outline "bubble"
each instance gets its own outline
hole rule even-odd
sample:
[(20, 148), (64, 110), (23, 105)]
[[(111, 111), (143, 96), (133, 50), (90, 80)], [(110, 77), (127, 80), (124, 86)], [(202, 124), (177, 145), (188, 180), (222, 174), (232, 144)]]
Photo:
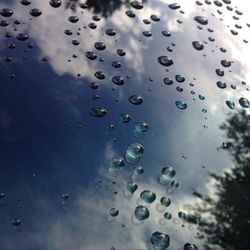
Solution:
[(164, 84), (168, 85), (172, 85), (173, 84), (173, 80), (167, 77), (166, 76), (163, 80)]
[(140, 159), (144, 152), (144, 149), (142, 145), (138, 143), (132, 143), (128, 145), (125, 153), (125, 158), (128, 163), (132, 164), (136, 164)]
[(170, 220), (172, 218), (172, 214), (168, 212), (166, 212), (164, 213), (164, 217), (166, 220)]
[(154, 14), (150, 16), (151, 20), (156, 22), (160, 21), (160, 18), (156, 15)]
[(183, 248), (183, 250), (198, 250), (198, 248), (195, 244), (187, 243), (186, 243)]
[(208, 22), (207, 18), (206, 18), (202, 16), (195, 16), (194, 19), (196, 21), (200, 24), (203, 25), (207, 25), (208, 23)]
[(172, 36), (170, 35), (172, 34), (168, 31), (163, 31), (161, 32), (163, 36), (168, 37)]
[(7, 8), (2, 8), (4, 9), (0, 10), (0, 15), (2, 15), (4, 17), (11, 17), (13, 15), (13, 11), (12, 10)]
[(142, 34), (146, 37), (151, 37), (152, 35), (153, 34), (149, 31), (143, 31)]
[(72, 23), (77, 23), (79, 20), (80, 19), (76, 16), (71, 16), (67, 19)]
[(91, 60), (95, 60), (97, 57), (97, 55), (93, 52), (88, 51), (87, 53), (86, 51), (86, 57)]
[(95, 41), (94, 46), (97, 50), (102, 50), (106, 49), (106, 45), (102, 42), (96, 42)]
[(217, 83), (216, 83), (218, 87), (219, 88), (223, 89), (227, 87), (227, 84), (226, 83), (221, 81), (217, 81)]
[(26, 6), (31, 4), (31, 0), (21, 0), (20, 2), (21, 4)]
[(181, 101), (176, 101), (175, 103), (177, 108), (181, 109), (182, 110), (183, 110), (187, 108), (187, 104), (185, 102)]
[(193, 47), (197, 50), (199, 50), (199, 51), (204, 49), (204, 47), (202, 43), (198, 41), (193, 41), (192, 43)]
[(105, 79), (105, 74), (101, 71), (96, 71), (98, 72), (94, 72), (96, 73), (94, 74), (97, 79), (101, 80)]
[(64, 31), (65, 34), (69, 36), (73, 34), (73, 32), (71, 30), (67, 29)]
[(14, 218), (11, 222), (13, 226), (20, 226), (21, 222), (21, 219), (19, 218)]
[(180, 83), (184, 82), (185, 81), (185, 77), (180, 75), (175, 75), (175, 80)]
[(143, 4), (141, 2), (137, 1), (132, 1), (130, 4), (132, 7), (139, 10), (143, 8)]
[(98, 26), (94, 23), (89, 23), (88, 26), (90, 29), (96, 29), (97, 27)]
[(185, 213), (180, 211), (179, 213), (178, 211), (178, 217), (184, 220), (186, 219), (186, 214)]
[(215, 70), (217, 75), (220, 76), (224, 76), (224, 71), (221, 69), (218, 68)]
[(139, 105), (143, 103), (143, 98), (141, 96), (137, 95), (133, 95), (128, 98), (128, 99), (130, 103), (135, 105)]
[(170, 206), (171, 202), (171, 200), (170, 199), (166, 197), (162, 197), (160, 201), (162, 206), (166, 207)]
[(20, 34), (17, 34), (16, 38), (20, 41), (24, 41), (28, 39), (29, 38), (27, 34), (23, 33), (18, 33)]
[(161, 65), (165, 66), (169, 66), (173, 65), (173, 61), (172, 58), (171, 58), (167, 56), (160, 56), (159, 58), (158, 56), (158, 61)]
[(117, 49), (117, 54), (120, 56), (125, 56), (126, 54), (125, 50), (123, 49)]
[(242, 98), (239, 99), (239, 104), (244, 108), (249, 108), (250, 107), (250, 103), (248, 99), (242, 97)]
[(132, 10), (128, 10), (125, 12), (128, 17), (133, 18), (136, 16), (134, 12)]
[(115, 76), (112, 78), (112, 82), (117, 85), (120, 86), (124, 84), (124, 80), (123, 77), (119, 76)]
[(128, 113), (124, 113), (120, 115), (120, 119), (122, 123), (127, 123), (131, 121), (131, 117)]
[(106, 115), (107, 114), (107, 110), (103, 108), (92, 108), (89, 114), (92, 116), (97, 117), (102, 117)]
[(143, 201), (150, 204), (154, 202), (156, 198), (156, 194), (154, 192), (147, 190), (145, 190), (141, 192), (140, 197)]
[(173, 4), (169, 4), (168, 7), (173, 10), (179, 9), (181, 6), (177, 3), (171, 3)]
[(225, 102), (228, 107), (233, 110), (235, 109), (235, 103), (232, 101), (227, 100), (226, 102)]
[(119, 210), (115, 208), (111, 208), (109, 214), (113, 217), (114, 217), (118, 216), (119, 212)]
[(120, 157), (116, 157), (114, 158), (108, 162), (108, 166), (107, 171), (109, 175), (115, 177), (119, 175), (121, 170), (125, 165), (124, 159)]
[(109, 36), (115, 36), (116, 35), (116, 31), (113, 29), (108, 29), (104, 32)]
[(121, 63), (118, 61), (113, 61), (112, 64), (113, 67), (116, 68), (120, 68), (121, 67)]
[(157, 231), (153, 233), (150, 239), (151, 244), (153, 245), (153, 249), (156, 250), (164, 250), (168, 248), (170, 243), (170, 239), (168, 235)]
[(227, 67), (231, 66), (231, 62), (225, 59), (221, 60), (221, 65), (225, 67)]
[(60, 1), (62, 0), (50, 0), (49, 4), (53, 7), (56, 8), (60, 7), (62, 2)]
[(33, 10), (32, 8), (30, 12), (29, 12), (31, 16), (36, 17), (40, 16), (42, 13), (43, 12), (39, 9), (35, 8)]
[(138, 186), (137, 184), (132, 182), (128, 182), (127, 185), (127, 190), (132, 194), (137, 190)]
[(140, 221), (144, 220), (148, 218), (149, 218), (149, 210), (145, 207), (141, 205), (139, 206), (137, 206), (134, 213), (136, 218)]

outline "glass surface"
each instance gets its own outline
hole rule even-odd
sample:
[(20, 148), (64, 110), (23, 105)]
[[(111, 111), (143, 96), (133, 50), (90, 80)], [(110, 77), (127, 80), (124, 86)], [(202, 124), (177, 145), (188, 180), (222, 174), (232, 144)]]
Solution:
[(141, 2), (123, 0), (87, 0), (87, 2), (50, 0), (0, 0), (0, 170), (0, 249), (217, 249), (250, 249), (250, 219), (250, 165), (250, 103), (249, 84), (250, 80), (249, 47), (250, 32), (249, 5), (247, 0), (193, 1), (146, 0)]

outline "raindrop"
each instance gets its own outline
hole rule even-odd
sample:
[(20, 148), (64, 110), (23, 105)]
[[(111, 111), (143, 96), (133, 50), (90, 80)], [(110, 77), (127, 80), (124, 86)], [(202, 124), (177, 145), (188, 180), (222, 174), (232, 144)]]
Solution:
[(250, 101), (247, 99), (242, 97), (242, 98), (239, 99), (239, 104), (244, 108), (249, 108), (250, 106)]
[(227, 87), (227, 84), (226, 83), (221, 81), (217, 81), (217, 83), (216, 83), (218, 87), (219, 88), (223, 89)]
[(192, 43), (193, 47), (197, 50), (203, 50), (204, 47), (202, 43), (198, 41), (193, 41)]
[(103, 108), (92, 108), (89, 114), (92, 116), (97, 117), (102, 117), (106, 115), (107, 114), (107, 110)]
[(93, 52), (88, 51), (87, 53), (86, 51), (86, 57), (91, 60), (95, 60), (97, 57), (97, 55)]
[(136, 218), (140, 221), (144, 220), (148, 218), (149, 218), (149, 210), (145, 207), (141, 205), (139, 206), (137, 206), (134, 213)]
[(143, 31), (142, 34), (146, 37), (151, 37), (152, 35), (153, 34), (149, 31)]
[(173, 80), (167, 77), (166, 76), (163, 80), (164, 84), (168, 85), (172, 85), (173, 84)]
[(183, 248), (183, 250), (198, 250), (198, 248), (195, 244), (187, 243), (186, 243)]
[(138, 10), (143, 8), (143, 4), (141, 2), (137, 1), (132, 1), (130, 4), (133, 8), (138, 9)]
[(128, 17), (133, 18), (135, 17), (135, 13), (131, 10), (128, 10), (125, 12)]
[(171, 200), (169, 198), (163, 197), (162, 197), (160, 201), (162, 206), (167, 207), (169, 207), (171, 203)]
[(207, 25), (208, 23), (208, 22), (207, 18), (206, 18), (202, 16), (195, 16), (194, 19), (196, 21), (200, 24), (203, 25)]
[(183, 110), (187, 108), (187, 104), (185, 102), (181, 101), (176, 101), (175, 103), (177, 108), (181, 109), (182, 110)]
[(215, 70), (217, 75), (222, 77), (223, 75), (224, 77), (224, 71), (218, 68)]
[(139, 105), (143, 103), (143, 98), (141, 96), (137, 95), (133, 95), (128, 98), (128, 99), (130, 103), (135, 105)]
[(185, 77), (180, 75), (175, 75), (175, 80), (180, 83), (184, 82), (185, 81)]
[(150, 239), (151, 244), (152, 242), (153, 248), (155, 250), (163, 250), (167, 249), (170, 243), (170, 239), (168, 235), (157, 231), (153, 233)]
[(123, 49), (117, 49), (117, 54), (120, 56), (125, 56), (126, 54), (125, 50)]
[(119, 210), (115, 208), (111, 208), (109, 214), (113, 217), (114, 217), (118, 216), (119, 212)]
[(177, 3), (171, 3), (173, 4), (169, 4), (168, 7), (173, 10), (179, 9), (181, 6)]
[(131, 117), (128, 113), (124, 113), (120, 115), (120, 119), (122, 123), (127, 123), (131, 121)]
[(18, 33), (20, 34), (17, 34), (16, 38), (21, 41), (24, 41), (28, 39), (29, 38), (27, 34), (23, 33)]
[(225, 59), (221, 60), (221, 65), (225, 67), (227, 67), (231, 66), (231, 62), (228, 60)]
[(156, 15), (154, 14), (150, 16), (151, 20), (155, 21), (156, 22), (160, 21), (160, 18)]
[(105, 74), (101, 71), (96, 71), (98, 72), (94, 72), (96, 73), (94, 74), (97, 79), (101, 80), (105, 79)]
[(115, 36), (116, 35), (116, 31), (113, 29), (108, 29), (104, 32), (109, 36)]
[(231, 101), (228, 100), (225, 102), (228, 107), (233, 110), (234, 110), (235, 106), (235, 103)]
[(118, 61), (113, 61), (112, 64), (113, 67), (116, 68), (120, 68), (121, 67), (121, 63)]
[(49, 2), (52, 7), (56, 8), (60, 7), (62, 2), (60, 1), (62, 0), (50, 0), (50, 2)]
[(67, 19), (72, 23), (77, 23), (79, 20), (80, 19), (76, 16), (71, 16)]
[(173, 65), (173, 61), (172, 58), (171, 58), (167, 56), (160, 56), (159, 58), (158, 56), (158, 61), (161, 65), (165, 66), (169, 66)]
[(42, 13), (43, 12), (39, 9), (35, 8), (33, 10), (32, 8), (30, 12), (29, 12), (31, 16), (36, 17), (40, 16)]
[(112, 79), (113, 83), (119, 86), (123, 85), (124, 84), (124, 80), (123, 77), (119, 76), (114, 76)]
[(106, 45), (102, 42), (96, 42), (95, 41), (94, 46), (97, 50), (102, 50), (106, 49)]
[(13, 11), (12, 10), (7, 8), (3, 8), (0, 12), (0, 16), (1, 15), (4, 17), (9, 17), (13, 15)]
[(117, 157), (113, 158), (113, 159), (109, 161), (107, 171), (109, 175), (115, 177), (119, 175), (121, 170), (125, 165), (125, 163), (123, 159), (124, 158), (118, 157)]
[(154, 192), (147, 190), (145, 190), (141, 192), (140, 197), (144, 202), (145, 200), (145, 202), (150, 204), (154, 202), (156, 198), (156, 194)]
[(20, 2), (21, 4), (26, 6), (31, 4), (31, 0), (21, 0)]

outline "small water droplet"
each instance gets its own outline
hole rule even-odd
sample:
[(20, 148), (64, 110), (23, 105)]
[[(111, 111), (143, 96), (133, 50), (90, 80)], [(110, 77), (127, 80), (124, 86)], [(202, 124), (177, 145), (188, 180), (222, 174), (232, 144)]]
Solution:
[(175, 75), (175, 80), (180, 83), (184, 82), (185, 81), (185, 77), (180, 75)]
[(17, 227), (18, 225), (19, 227), (21, 223), (21, 219), (19, 218), (14, 218), (11, 222), (13, 226)]
[(227, 67), (231, 66), (231, 62), (225, 59), (221, 60), (221, 65), (225, 67)]
[(52, 7), (56, 8), (60, 7), (62, 2), (60, 1), (62, 0), (50, 0), (50, 2), (49, 2)]
[(116, 157), (114, 158), (108, 162), (108, 166), (107, 171), (109, 175), (115, 177), (119, 175), (121, 170), (125, 165), (124, 159), (120, 157)]
[(169, 207), (171, 203), (171, 200), (170, 199), (166, 197), (162, 197), (160, 201), (162, 206), (167, 207)]
[(2, 8), (4, 9), (0, 10), (0, 15), (2, 15), (4, 17), (11, 17), (13, 15), (13, 11), (11, 9), (7, 8)]
[(93, 52), (88, 51), (87, 53), (86, 51), (86, 57), (91, 60), (95, 60), (97, 57), (97, 55)]
[(105, 79), (105, 74), (101, 71), (96, 71), (98, 72), (94, 72), (96, 73), (94, 74), (97, 79), (101, 80)]
[(181, 6), (177, 3), (171, 3), (173, 4), (169, 4), (168, 7), (173, 10), (179, 9)]
[(158, 56), (158, 61), (161, 65), (165, 66), (169, 66), (173, 65), (173, 61), (172, 58), (171, 58), (167, 56), (160, 56), (159, 58)]
[(120, 115), (120, 119), (122, 123), (127, 123), (131, 121), (131, 117), (128, 113), (124, 113)]
[(42, 13), (43, 12), (39, 9), (35, 8), (33, 10), (32, 8), (30, 12), (29, 12), (31, 16), (35, 17), (39, 17)]
[(18, 33), (20, 34), (17, 34), (16, 38), (20, 41), (24, 41), (28, 39), (29, 38), (27, 34), (23, 33)]
[(218, 68), (215, 70), (217, 75), (222, 77), (223, 75), (224, 77), (224, 71), (221, 69)]
[(151, 20), (157, 22), (161, 21), (160, 20), (160, 18), (156, 15), (154, 14), (150, 16)]
[(153, 34), (149, 31), (143, 31), (142, 34), (146, 37), (151, 37), (152, 35)]
[(157, 231), (153, 233), (150, 239), (151, 244), (153, 245), (153, 249), (156, 250), (166, 250), (168, 247), (170, 243), (170, 239), (168, 235)]
[(197, 50), (199, 50), (199, 51), (204, 49), (204, 47), (202, 43), (198, 41), (193, 41), (192, 43), (193, 47)]
[(119, 76), (115, 76), (112, 78), (112, 82), (117, 85), (120, 86), (124, 84), (124, 80), (123, 77)]
[(128, 182), (127, 185), (127, 190), (132, 194), (137, 190), (138, 186), (137, 184), (132, 182)]
[(141, 2), (137, 1), (132, 1), (130, 4), (132, 7), (139, 10), (143, 8), (143, 4)]
[(76, 16), (71, 16), (67, 19), (72, 23), (77, 23), (79, 20), (80, 19)]
[(161, 32), (163, 36), (168, 37), (172, 36), (170, 35), (172, 34), (168, 31), (163, 31)]
[(120, 56), (125, 56), (126, 54), (125, 50), (123, 49), (117, 49), (117, 54)]
[(156, 198), (156, 194), (153, 192), (149, 190), (145, 190), (141, 192), (140, 197), (143, 201), (150, 204), (154, 202)]
[(132, 10), (128, 10), (125, 12), (128, 17), (133, 18), (136, 16), (134, 12)]
[(113, 29), (108, 29), (104, 32), (109, 36), (115, 36), (116, 35), (116, 31)]
[(250, 106), (250, 102), (247, 98), (243, 98), (243, 97), (239, 99), (239, 104), (244, 108), (249, 108)]
[(182, 110), (183, 110), (187, 108), (187, 104), (185, 102), (181, 101), (176, 101), (175, 103), (177, 108), (181, 109)]
[(166, 220), (170, 220), (172, 218), (172, 214), (170, 212), (166, 212), (164, 213), (164, 217)]
[(195, 244), (187, 243), (186, 243), (183, 248), (183, 250), (198, 250), (198, 248)]
[(26, 6), (31, 4), (31, 0), (21, 0), (20, 2), (21, 4)]
[(207, 25), (208, 23), (208, 22), (207, 18), (206, 18), (202, 16), (195, 16), (194, 19), (196, 21), (200, 24), (203, 25)]
[(216, 83), (218, 87), (219, 88), (223, 89), (227, 87), (227, 84), (226, 83), (221, 81), (217, 81), (217, 83)]
[(95, 41), (94, 46), (97, 50), (102, 50), (106, 49), (106, 45), (102, 42), (96, 42)]
[(120, 68), (121, 67), (121, 63), (118, 61), (113, 61), (112, 64), (113, 67), (116, 68)]
[(142, 145), (138, 143), (132, 143), (128, 145), (125, 153), (125, 158), (128, 163), (133, 164), (137, 163), (140, 159), (144, 152), (144, 149)]
[(141, 96), (137, 95), (133, 95), (131, 96), (130, 96), (128, 100), (129, 100), (130, 103), (135, 105), (139, 105), (143, 103), (143, 98)]
[(163, 80), (164, 84), (168, 85), (172, 85), (173, 84), (173, 80), (167, 77), (166, 76)]
[(111, 208), (109, 214), (113, 217), (115, 217), (119, 215), (119, 210), (115, 208)]
[(103, 108), (92, 108), (89, 114), (92, 116), (97, 117), (102, 117), (106, 115), (107, 114), (107, 110)]
[(226, 104), (230, 109), (234, 110), (235, 106), (235, 103), (231, 101), (227, 100), (226, 103)]

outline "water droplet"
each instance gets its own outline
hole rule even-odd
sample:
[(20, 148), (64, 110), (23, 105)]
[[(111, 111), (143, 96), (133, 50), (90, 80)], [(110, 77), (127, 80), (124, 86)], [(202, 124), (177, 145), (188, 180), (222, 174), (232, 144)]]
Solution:
[(181, 101), (176, 101), (175, 103), (177, 108), (181, 109), (182, 110), (183, 110), (187, 108), (187, 104), (185, 102)]
[(120, 115), (120, 119), (122, 123), (127, 123), (131, 121), (131, 117), (128, 113), (124, 113)]
[(1, 20), (0, 22), (0, 26), (3, 27), (5, 27), (9, 25), (9, 22), (5, 20)]
[(103, 108), (92, 108), (89, 114), (92, 116), (97, 117), (102, 117), (106, 115), (107, 114), (107, 110)]
[(185, 77), (180, 75), (175, 75), (175, 80), (180, 83), (184, 82), (185, 81)]
[(168, 7), (173, 10), (179, 9), (181, 6), (177, 3), (171, 3), (173, 4), (169, 4)]
[(231, 66), (231, 62), (225, 59), (221, 60), (221, 65), (225, 67), (227, 67)]
[(14, 218), (11, 222), (13, 226), (20, 226), (21, 222), (21, 219), (19, 218)]
[(105, 74), (101, 71), (96, 71), (98, 72), (94, 72), (96, 73), (94, 74), (97, 79), (101, 80), (105, 79)]
[(168, 235), (157, 231), (153, 233), (150, 239), (151, 244), (152, 242), (153, 248), (155, 250), (163, 250), (167, 249), (170, 243), (170, 239)]
[(17, 34), (16, 38), (21, 41), (24, 41), (28, 39), (29, 38), (27, 34), (23, 33), (18, 33), (20, 34)]
[(163, 36), (168, 37), (172, 36), (170, 35), (172, 34), (168, 31), (163, 31), (161, 32)]
[(29, 12), (31, 16), (36, 17), (40, 16), (42, 13), (43, 12), (39, 9), (35, 8), (33, 10), (32, 8), (30, 12)]
[(134, 12), (132, 10), (128, 10), (125, 12), (128, 17), (133, 18), (136, 16)]
[(235, 103), (231, 101), (227, 100), (226, 103), (226, 104), (230, 109), (234, 110), (235, 106)]
[(222, 3), (220, 1), (216, 0), (214, 2), (214, 4), (218, 7), (222, 7)]
[(205, 97), (201, 95), (198, 96), (200, 100), (205, 100)]
[(113, 217), (114, 217), (118, 216), (119, 212), (119, 210), (115, 208), (111, 208), (109, 214)]
[(223, 89), (227, 87), (227, 84), (226, 83), (221, 81), (217, 81), (217, 83), (216, 83), (218, 87), (219, 88)]
[(186, 243), (183, 248), (183, 250), (198, 250), (198, 247), (194, 244)]
[(62, 2), (60, 1), (62, 0), (50, 0), (50, 2), (49, 2), (52, 7), (56, 8), (60, 7)]
[(12, 10), (7, 8), (3, 8), (0, 12), (0, 16), (1, 15), (4, 17), (9, 17), (13, 15), (13, 11)]
[(128, 98), (128, 99), (130, 103), (135, 105), (139, 105), (143, 103), (143, 98), (141, 96), (137, 95), (133, 95)]
[(173, 65), (173, 61), (172, 58), (171, 58), (167, 56), (160, 56), (159, 58), (158, 56), (158, 61), (161, 65), (165, 66), (169, 66)]
[(247, 98), (243, 98), (243, 97), (239, 99), (239, 104), (244, 108), (249, 108), (250, 107), (250, 103), (248, 99)]
[(160, 18), (156, 15), (154, 14), (150, 16), (151, 20), (155, 21), (156, 22), (160, 21)]
[(109, 175), (115, 177), (119, 175), (121, 170), (125, 165), (124, 159), (120, 157), (116, 157), (114, 158), (108, 162), (108, 166), (107, 171)]
[(144, 202), (145, 200), (145, 202), (150, 204), (154, 202), (156, 198), (156, 194), (154, 192), (147, 190), (145, 190), (141, 192), (140, 197)]
[(123, 77), (119, 76), (114, 76), (112, 79), (113, 83), (119, 86), (123, 85), (124, 84), (124, 80)]
[(1, 192), (0, 195), (0, 200), (4, 198), (5, 197), (5, 193)]
[(106, 45), (102, 42), (96, 42), (95, 41), (94, 46), (97, 50), (102, 50), (106, 49)]
[(143, 31), (142, 34), (146, 37), (151, 37), (152, 35), (153, 34), (149, 31)]
[(115, 36), (116, 35), (116, 31), (113, 29), (108, 29), (104, 32), (109, 36)]
[(144, 170), (142, 166), (137, 166), (135, 167), (134, 167), (133, 171), (130, 177), (132, 180), (137, 180), (141, 174), (142, 175), (144, 172)]
[(186, 214), (185, 213), (180, 211), (179, 213), (178, 211), (178, 217), (184, 220), (186, 219)]
[(171, 200), (170, 199), (166, 197), (162, 197), (160, 201), (162, 206), (166, 207), (170, 206), (171, 202)]
[(71, 16), (67, 19), (72, 23), (77, 23), (79, 20), (80, 19), (76, 16)]
[(63, 192), (62, 197), (64, 200), (68, 200), (70, 195), (68, 194), (70, 193), (64, 193)]
[(132, 143), (128, 145), (125, 153), (125, 158), (127, 162), (131, 164), (136, 163), (138, 162), (140, 158), (143, 154), (144, 153), (144, 149), (142, 145), (138, 143)]
[(117, 49), (117, 54), (120, 56), (125, 56), (126, 54), (125, 50), (123, 49)]
[(173, 84), (173, 80), (167, 77), (166, 76), (163, 80), (164, 84), (168, 85), (172, 85)]
[(218, 68), (215, 70), (217, 75), (220, 76), (224, 76), (224, 71), (221, 69)]
[(135, 129), (139, 132), (147, 132), (149, 128), (148, 124), (146, 122), (142, 121), (143, 122), (137, 122), (135, 125)]
[(146, 19), (143, 19), (144, 24), (148, 25), (149, 24), (151, 23), (150, 20)]
[(72, 40), (72, 44), (76, 46), (80, 44), (78, 40)]
[(138, 10), (143, 8), (143, 4), (141, 2), (137, 1), (132, 1), (130, 4), (133, 8), (138, 9)]
[(120, 68), (121, 67), (121, 63), (118, 61), (113, 61), (112, 64), (113, 67), (116, 68)]
[(26, 6), (31, 4), (31, 0), (21, 0), (20, 2), (21, 4)]
[(98, 89), (98, 83), (94, 82), (91, 82), (89, 85), (90, 88), (93, 89)]
[(96, 29), (97, 27), (98, 26), (94, 23), (89, 23), (88, 26), (90, 29)]
[(132, 194), (137, 190), (138, 186), (137, 184), (132, 182), (128, 182), (127, 185), (127, 190)]
[(91, 60), (95, 60), (97, 57), (97, 55), (93, 52), (88, 51), (87, 53), (86, 51), (86, 57)]
[(198, 41), (193, 41), (192, 43), (193, 47), (197, 50), (199, 50), (199, 51), (204, 49), (204, 47), (202, 43)]
[(203, 25), (207, 25), (208, 23), (208, 22), (207, 18), (206, 18), (202, 16), (195, 16), (194, 19), (196, 21), (200, 24)]
[(73, 34), (74, 33), (70, 30), (68, 29), (64, 31), (65, 34), (69, 36)]
[(145, 207), (141, 205), (139, 206), (137, 206), (134, 213), (136, 218), (140, 221), (144, 220), (148, 218), (149, 218), (149, 210)]
[(164, 214), (164, 218), (168, 220), (169, 220), (173, 217), (172, 216), (170, 212), (165, 212)]

